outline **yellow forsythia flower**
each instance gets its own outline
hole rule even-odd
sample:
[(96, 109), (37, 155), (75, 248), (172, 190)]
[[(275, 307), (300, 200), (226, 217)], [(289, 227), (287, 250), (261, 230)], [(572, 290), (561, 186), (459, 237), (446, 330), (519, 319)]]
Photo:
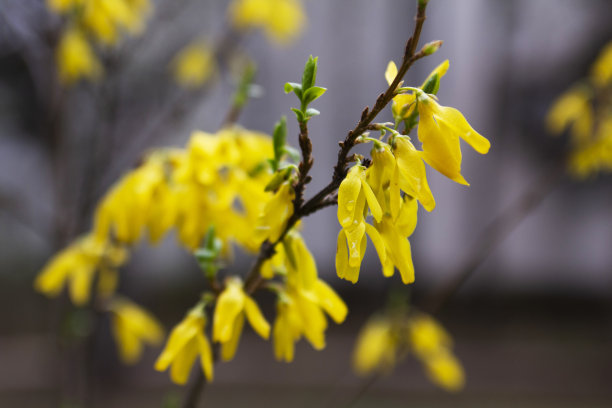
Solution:
[(594, 84), (599, 87), (603, 87), (610, 84), (612, 81), (612, 42), (609, 42), (603, 49), (600, 53), (597, 59), (593, 65), (591, 69), (591, 78)]
[[(101, 282), (107, 283), (104, 274), (121, 266), (127, 260), (127, 251), (122, 247), (103, 241), (99, 241), (92, 235), (88, 235), (79, 239), (53, 257), (37, 277), (34, 284), (36, 290), (48, 296), (53, 297), (58, 296), (65, 285), (69, 285), (69, 291), (72, 302), (77, 305), (83, 305), (88, 302), (95, 273), (98, 269), (102, 273)], [(98, 285), (102, 295), (108, 295), (114, 288), (109, 289), (108, 285), (104, 286)]]
[(412, 350), (415, 354), (424, 364), (427, 373), (432, 382), (449, 391), (456, 391), (462, 388), (465, 382), (463, 369), (460, 363), (453, 355), (451, 351), (452, 341), (448, 333), (430, 316), (423, 314), (416, 314), (411, 317), (408, 323), (409, 341)]
[(291, 181), (289, 180), (282, 183), (272, 198), (266, 203), (260, 216), (257, 230), (262, 241), (266, 239), (272, 242), (276, 242), (285, 228), (289, 219), (293, 214), (294, 210), (293, 201), (295, 197), (295, 193)]
[[(392, 151), (397, 163), (398, 178), (397, 182), (399, 186), (403, 191), (419, 200), (423, 206), (427, 211), (432, 211), (435, 207), (435, 200), (428, 184), (423, 161), (423, 152), (417, 151), (408, 137), (400, 136), (394, 137), (395, 145)], [(398, 202), (397, 198), (394, 203)]]
[[(393, 99), (392, 109), (393, 115), (396, 121), (408, 118), (413, 113), (417, 96), (413, 93), (398, 94)], [(449, 68), (449, 60), (445, 60), (433, 70), (419, 88), (423, 89), (430, 79), (437, 75), (439, 80), (445, 75)], [(392, 83), (398, 72), (397, 68), (394, 62), (390, 60), (385, 73), (385, 77), (389, 85)]]
[(268, 339), (270, 331), (270, 326), (261, 312), (255, 301), (244, 292), (242, 281), (236, 277), (227, 279), (225, 288), (219, 297), (216, 305), (213, 324), (213, 341), (221, 343), (221, 360), (228, 361), (234, 357), (238, 345), (244, 324), (245, 316), (253, 328), (262, 338)]
[(233, 26), (238, 29), (243, 30), (251, 28), (262, 28), (269, 38), (279, 43), (286, 43), (291, 41), (300, 34), (305, 23), (306, 17), (300, 0), (234, 0), (231, 4), (229, 9), (230, 19)]
[(70, 28), (64, 32), (61, 39), (56, 52), (56, 57), (58, 68), (58, 73), (60, 81), (65, 84), (72, 84), (83, 78), (94, 79), (99, 77), (102, 70), (101, 65), (82, 31), (75, 28)]
[(294, 344), (304, 336), (315, 349), (321, 349), (325, 347), (325, 331), (327, 327), (326, 313), (337, 323), (343, 322), (348, 312), (347, 306), (331, 287), (318, 278), (315, 260), (303, 241), (302, 237), (293, 230), (285, 239), (279, 250), (279, 258), (270, 262), (284, 263), (284, 270), (286, 274), (286, 286), (278, 291), (277, 316), (273, 328), (274, 351), (277, 360), (292, 361), (294, 354)]
[(198, 88), (208, 81), (211, 76), (216, 72), (216, 66), (215, 57), (211, 49), (207, 44), (200, 42), (194, 42), (181, 49), (172, 62), (173, 75), (176, 82), (181, 86), (193, 89)]
[(192, 366), (199, 354), (202, 369), (205, 376), (208, 381), (212, 381), (213, 377), (213, 362), (212, 349), (204, 331), (205, 330), (206, 318), (201, 306), (196, 306), (172, 331), (164, 349), (155, 364), (156, 371), (164, 371), (171, 366), (170, 373), (171, 379), (176, 383), (182, 385), (187, 382)]
[(546, 124), (550, 132), (554, 134), (559, 134), (564, 131), (567, 127), (570, 127), (574, 143), (582, 143), (588, 140), (591, 135), (593, 129), (594, 115), (593, 110), (589, 101), (591, 95), (589, 90), (585, 87), (577, 86), (564, 93), (552, 106), (546, 118)]
[(398, 339), (389, 320), (381, 317), (376, 317), (369, 320), (359, 333), (353, 356), (353, 366), (356, 372), (361, 375), (366, 375), (375, 372), (388, 372), (396, 365), (398, 357)]
[(372, 238), (373, 229), (370, 225), (366, 224), (364, 214), (367, 204), (375, 220), (381, 221), (382, 215), (382, 209), (372, 189), (366, 181), (365, 167), (357, 165), (352, 167), (338, 188), (338, 206), (337, 215), (342, 228), (338, 236), (336, 259), (336, 268), (339, 277), (355, 283), (358, 279), (360, 267), (367, 245), (366, 232), (375, 242), (379, 241), (377, 237)]
[(103, 44), (110, 45), (116, 44), (121, 38), (123, 31), (133, 34), (141, 32), (150, 7), (150, 2), (147, 0), (87, 0), (82, 15), (82, 23), (93, 35), (97, 40)]
[(118, 347), (120, 356), (123, 362), (127, 364), (133, 364), (141, 357), (144, 344), (158, 345), (163, 339), (164, 331), (161, 325), (157, 319), (147, 311), (136, 304), (124, 298), (114, 298), (109, 305), (109, 309), (112, 313), (112, 324), (113, 334)]
[(435, 169), (452, 180), (461, 184), (470, 185), (461, 174), (461, 154), (459, 138), (463, 139), (480, 154), (486, 154), (490, 147), (490, 142), (472, 128), (458, 109), (439, 105), (434, 98), (422, 92), (417, 92), (417, 107), (419, 115), (418, 137), (422, 144), (424, 160)]

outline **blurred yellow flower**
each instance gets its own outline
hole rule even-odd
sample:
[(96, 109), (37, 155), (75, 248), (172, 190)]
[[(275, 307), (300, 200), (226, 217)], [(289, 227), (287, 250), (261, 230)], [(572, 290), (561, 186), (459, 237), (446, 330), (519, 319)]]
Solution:
[(83, 5), (87, 0), (46, 0), (47, 7), (52, 10), (58, 13), (62, 14), (70, 11), (75, 8)]
[(303, 241), (302, 237), (293, 230), (285, 239), (281, 248), (282, 258), (285, 264), (286, 278), (286, 286), (278, 291), (277, 315), (273, 328), (274, 349), (277, 360), (292, 361), (294, 353), (294, 345), (303, 335), (315, 349), (321, 349), (325, 347), (325, 331), (327, 327), (327, 321), (323, 312), (327, 313), (337, 324), (343, 322), (348, 312), (347, 306), (329, 285), (318, 278), (315, 260)]
[[(99, 269), (103, 274), (112, 273), (108, 270), (114, 270), (123, 264), (127, 258), (127, 251), (120, 246), (104, 241), (100, 241), (90, 234), (77, 240), (52, 258), (37, 277), (34, 284), (36, 290), (50, 297), (58, 296), (65, 285), (69, 286), (70, 298), (75, 305), (83, 305), (89, 301), (92, 284), (95, 272)], [(100, 281), (107, 285), (98, 285), (102, 295), (109, 295), (114, 289), (114, 285), (110, 290), (104, 278)]]
[(221, 343), (221, 356), (222, 360), (227, 361), (231, 360), (235, 355), (244, 324), (245, 316), (253, 328), (262, 338), (268, 339), (270, 331), (270, 326), (261, 312), (255, 301), (243, 291), (243, 282), (238, 277), (231, 277), (226, 280), (226, 287), (220, 295), (217, 302), (214, 315), (213, 326), (213, 341)]
[(423, 360), (427, 374), (431, 381), (446, 390), (454, 392), (463, 389), (465, 382), (465, 375), (461, 364), (454, 355), (447, 350), (442, 350), (435, 354), (434, 354)]
[(101, 65), (82, 31), (76, 28), (69, 28), (63, 34), (61, 38), (56, 52), (57, 68), (60, 81), (65, 84), (72, 84), (84, 78), (91, 79), (97, 79), (100, 75), (102, 71)]
[(182, 385), (187, 382), (192, 366), (199, 354), (202, 369), (205, 376), (208, 381), (212, 381), (213, 377), (213, 360), (212, 349), (204, 331), (205, 330), (206, 318), (201, 304), (192, 309), (188, 314), (172, 331), (164, 349), (155, 364), (156, 371), (164, 371), (171, 366), (170, 375), (173, 382)]
[(365, 375), (377, 372), (387, 372), (391, 370), (397, 362), (398, 356), (398, 340), (390, 320), (377, 316), (368, 320), (358, 335), (356, 345), (353, 354), (353, 365), (355, 372), (361, 375)]
[(549, 111), (546, 120), (546, 124), (550, 132), (554, 134), (559, 134), (564, 131), (567, 127), (570, 127), (574, 143), (581, 143), (587, 141), (591, 135), (593, 129), (594, 115), (590, 102), (590, 92), (587, 87), (576, 86), (563, 94), (558, 98)]
[(139, 359), (142, 353), (144, 344), (159, 345), (163, 339), (164, 331), (161, 325), (157, 319), (147, 311), (133, 302), (123, 298), (113, 298), (108, 307), (112, 314), (112, 324), (113, 334), (118, 347), (120, 356), (123, 362), (127, 364), (133, 364)]
[(284, 181), (274, 195), (265, 205), (259, 219), (257, 229), (261, 241), (266, 239), (272, 242), (276, 242), (284, 230), (290, 217), (293, 215), (294, 209), (293, 202), (295, 195), (291, 180)]
[(187, 46), (181, 49), (171, 63), (175, 81), (182, 87), (194, 89), (199, 87), (206, 83), (216, 72), (216, 63), (213, 51), (207, 44), (199, 41), (187, 45)]
[(306, 17), (300, 0), (234, 0), (230, 5), (229, 12), (230, 20), (233, 26), (240, 30), (252, 28), (262, 28), (268, 37), (278, 43), (287, 43), (291, 41), (300, 34), (306, 21)]
[(604, 87), (608, 85), (612, 82), (612, 42), (609, 42), (603, 49), (596, 60), (591, 69), (591, 78), (594, 84), (599, 87)]

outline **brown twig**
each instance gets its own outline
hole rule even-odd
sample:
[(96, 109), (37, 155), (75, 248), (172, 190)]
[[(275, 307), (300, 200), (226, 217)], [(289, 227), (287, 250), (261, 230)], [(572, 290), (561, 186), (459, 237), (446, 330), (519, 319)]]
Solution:
[[(283, 239), (286, 234), (301, 218), (329, 205), (328, 196), (336, 191), (346, 174), (346, 168), (350, 151), (355, 146), (357, 137), (364, 133), (377, 116), (391, 101), (395, 95), (395, 90), (413, 63), (427, 54), (422, 50), (416, 53), (416, 48), (419, 41), (420, 35), (425, 19), (426, 2), (419, 1), (414, 30), (406, 45), (401, 65), (395, 78), (384, 93), (380, 94), (371, 110), (366, 107), (362, 113), (361, 117), (355, 128), (349, 131), (344, 141), (340, 142), (340, 148), (334, 169), (331, 182), (302, 205), (303, 198), (297, 199), (303, 194), (303, 190), (296, 191), (296, 200), (293, 214), (289, 219), (281, 236), (273, 244), (267, 241), (262, 244), (259, 254), (247, 275), (245, 286), (247, 292), (251, 293), (255, 291), (261, 283), (260, 269), (264, 262), (274, 254), (274, 247)], [(312, 147), (307, 145), (300, 136), (300, 144), (303, 154), (303, 160), (300, 166), (312, 166), (312, 162), (308, 163)], [(307, 172), (299, 171), (304, 179), (302, 183), (298, 182), (295, 189), (302, 189), (307, 182)], [(303, 131), (300, 125), (300, 134), (308, 138), (308, 133)], [(303, 153), (308, 152), (308, 157)]]
[[(260, 272), (261, 268), (266, 261), (274, 255), (276, 245), (281, 242), (294, 225), (302, 218), (326, 207), (337, 203), (337, 195), (331, 195), (336, 191), (346, 174), (346, 167), (349, 161), (349, 153), (356, 143), (357, 137), (361, 135), (378, 115), (391, 101), (395, 95), (395, 90), (412, 64), (426, 54), (422, 51), (415, 53), (425, 17), (426, 2), (419, 1), (414, 31), (406, 45), (401, 65), (395, 78), (384, 93), (378, 97), (371, 111), (368, 107), (363, 111), (360, 119), (355, 128), (349, 131), (344, 141), (340, 143), (341, 148), (338, 154), (338, 159), (333, 171), (332, 180), (329, 184), (304, 203), (303, 195), (305, 186), (310, 180), (308, 173), (313, 164), (312, 153), (312, 145), (308, 134), (308, 130), (305, 122), (300, 121), (300, 134), (298, 139), (302, 155), (302, 160), (299, 165), (300, 175), (294, 187), (296, 194), (296, 198), (293, 203), (294, 207), (293, 215), (288, 219), (285, 227), (276, 241), (272, 242), (267, 240), (262, 243), (258, 255), (246, 276), (244, 286), (246, 293), (252, 294), (262, 285), (263, 281)], [(203, 387), (201, 381), (195, 381), (189, 389), (183, 408), (194, 408)]]

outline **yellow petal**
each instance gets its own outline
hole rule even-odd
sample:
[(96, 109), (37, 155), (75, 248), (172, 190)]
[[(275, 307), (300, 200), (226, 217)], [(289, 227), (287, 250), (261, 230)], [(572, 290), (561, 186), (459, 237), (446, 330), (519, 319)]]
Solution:
[(386, 260), (386, 250), (384, 242), (382, 238), (376, 229), (370, 224), (365, 224), (365, 230), (368, 235), (373, 243), (380, 260), (381, 264), (384, 265)]
[(203, 372), (206, 378), (209, 382), (213, 380), (213, 361), (212, 350), (209, 342), (203, 332), (199, 332), (196, 338), (197, 338), (198, 345), (200, 356), (200, 360)]
[(250, 324), (253, 328), (262, 338), (267, 339), (269, 338), (270, 330), (270, 326), (263, 315), (257, 304), (253, 299), (246, 295), (244, 302), (246, 316)]
[(213, 340), (222, 343), (229, 341), (232, 336), (235, 320), (243, 310), (246, 296), (242, 290), (241, 283), (235, 280), (228, 280), (225, 290), (221, 294), (218, 299), (214, 314), (213, 329)]
[(177, 384), (182, 385), (187, 382), (192, 367), (197, 357), (198, 351), (198, 345), (195, 336), (185, 345), (179, 354), (177, 354), (170, 369), (171, 380)]
[(315, 285), (315, 289), (319, 304), (332, 318), (338, 324), (344, 321), (348, 312), (348, 308), (341, 298), (336, 293), (327, 283), (321, 280), (318, 280)]
[(354, 176), (354, 172), (350, 171), (345, 179), (340, 184), (338, 192), (338, 211), (337, 209), (338, 220), (343, 227), (347, 227), (353, 224), (358, 197), (361, 190), (361, 182), (359, 178)]
[(349, 250), (349, 266), (354, 267), (358, 267), (361, 263), (361, 254), (362, 250), (361, 245), (365, 232), (365, 222), (361, 222), (355, 226), (351, 227), (345, 229), (346, 233), (348, 246)]
[(476, 151), (481, 154), (487, 154), (490, 148), (490, 142), (471, 127), (461, 112), (457, 109), (450, 107), (440, 106), (435, 114), (435, 118), (440, 122), (445, 123), (450, 130), (456, 133)]
[(228, 361), (232, 360), (235, 354), (240, 340), (245, 318), (243, 313), (240, 313), (234, 321), (234, 325), (233, 327), (232, 334), (229, 340), (221, 344), (221, 359), (224, 361)]
[(386, 69), (385, 74), (385, 78), (389, 86), (391, 84), (397, 75), (398, 74), (398, 70), (396, 65), (394, 61), (390, 61)]
[[(427, 211), (432, 211), (435, 207), (435, 200), (428, 184), (425, 168), (421, 155), (407, 138), (403, 137), (397, 137), (394, 152), (396, 158), (398, 174), (398, 181), (402, 190), (418, 199)], [(419, 131), (420, 131), (423, 124), (419, 124)], [(397, 195), (394, 199), (397, 204)], [(429, 122), (424, 125), (429, 127)]]
[(374, 218), (378, 222), (382, 219), (382, 209), (371, 188), (368, 184), (365, 179), (365, 173), (361, 180), (362, 186), (362, 191), (364, 192), (366, 200)]

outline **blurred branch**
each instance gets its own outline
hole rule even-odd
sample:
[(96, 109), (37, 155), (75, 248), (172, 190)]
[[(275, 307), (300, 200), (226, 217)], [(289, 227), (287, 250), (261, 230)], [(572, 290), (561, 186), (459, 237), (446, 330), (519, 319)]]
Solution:
[(565, 172), (565, 161), (560, 161), (547, 171), (508, 208), (496, 216), (489, 224), (485, 226), (478, 239), (473, 246), (466, 259), (459, 267), (449, 273), (450, 278), (437, 290), (424, 300), (422, 308), (429, 313), (436, 314), (456, 293), (460, 288), (475, 272), (478, 268), (501, 243), (531, 214), (536, 210), (539, 206), (555, 189), (563, 179)]

